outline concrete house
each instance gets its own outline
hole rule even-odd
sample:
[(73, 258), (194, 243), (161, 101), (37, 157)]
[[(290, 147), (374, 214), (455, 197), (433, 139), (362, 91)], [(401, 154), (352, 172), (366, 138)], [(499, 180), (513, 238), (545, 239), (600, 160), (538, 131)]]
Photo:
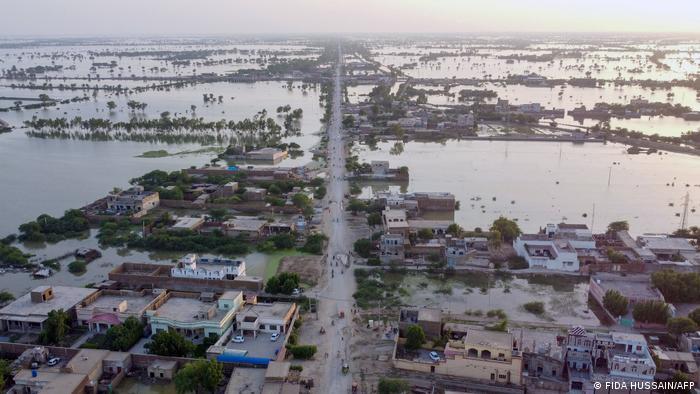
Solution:
[(24, 332), (40, 332), (42, 329), (50, 311), (62, 309), (68, 313), (71, 318), (75, 319), (75, 307), (98, 290), (79, 287), (53, 286), (38, 286), (27, 294), (23, 295), (0, 310), (0, 327), (3, 331)]
[(214, 335), (222, 336), (225, 331), (233, 324), (235, 314), (243, 304), (243, 296), (241, 291), (230, 291), (225, 293), (215, 301), (211, 295), (200, 293), (168, 292), (154, 310), (148, 310), (146, 314), (153, 333), (169, 330), (173, 330), (187, 337), (206, 337)]

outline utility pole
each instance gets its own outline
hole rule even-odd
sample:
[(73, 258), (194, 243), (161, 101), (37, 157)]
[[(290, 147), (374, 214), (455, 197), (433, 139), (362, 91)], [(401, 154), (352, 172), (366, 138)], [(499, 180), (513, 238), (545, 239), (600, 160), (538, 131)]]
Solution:
[(595, 203), (593, 203), (592, 213), (591, 224), (591, 232), (595, 231), (594, 230), (595, 216)]
[(611, 176), (612, 170), (612, 166), (610, 166), (609, 169), (609, 174), (607, 186), (609, 187), (611, 183)]
[(687, 225), (687, 217), (689, 206), (689, 192), (686, 192), (686, 193), (683, 200), (683, 209), (680, 227), (681, 230), (685, 230)]

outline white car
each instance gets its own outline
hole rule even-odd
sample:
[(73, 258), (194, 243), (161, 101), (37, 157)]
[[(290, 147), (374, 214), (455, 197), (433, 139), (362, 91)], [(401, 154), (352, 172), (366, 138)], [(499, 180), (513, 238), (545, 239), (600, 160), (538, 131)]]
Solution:
[(440, 361), (440, 358), (437, 352), (433, 351), (432, 350), (429, 354), (430, 359), (436, 362)]
[(47, 363), (48, 366), (54, 366), (58, 364), (61, 360), (61, 358), (55, 357), (54, 358), (50, 358)]
[(292, 293), (292, 295), (297, 296), (301, 294), (301, 290), (299, 288), (295, 288)]
[(232, 339), (232, 342), (237, 343), (244, 343), (244, 337), (240, 335), (236, 336)]
[(277, 340), (280, 336), (280, 334), (276, 332), (272, 334), (270, 338), (270, 341), (273, 342), (277, 341)]

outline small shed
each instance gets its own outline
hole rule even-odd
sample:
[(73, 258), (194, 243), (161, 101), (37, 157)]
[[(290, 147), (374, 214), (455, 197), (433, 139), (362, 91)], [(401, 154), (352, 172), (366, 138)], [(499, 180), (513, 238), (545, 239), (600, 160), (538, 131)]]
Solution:
[(162, 360), (158, 359), (153, 361), (147, 368), (147, 373), (149, 377), (159, 379), (172, 380), (177, 370), (177, 361), (167, 360)]

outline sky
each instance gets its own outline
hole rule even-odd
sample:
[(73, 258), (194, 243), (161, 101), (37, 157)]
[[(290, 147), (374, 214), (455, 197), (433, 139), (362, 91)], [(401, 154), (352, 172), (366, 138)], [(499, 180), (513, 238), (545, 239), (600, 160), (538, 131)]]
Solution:
[(73, 36), (210, 35), (278, 33), (413, 33), (526, 32), (667, 32), (700, 33), (700, 0), (115, 0), (3, 0), (0, 12), (0, 37), (23, 36)]

